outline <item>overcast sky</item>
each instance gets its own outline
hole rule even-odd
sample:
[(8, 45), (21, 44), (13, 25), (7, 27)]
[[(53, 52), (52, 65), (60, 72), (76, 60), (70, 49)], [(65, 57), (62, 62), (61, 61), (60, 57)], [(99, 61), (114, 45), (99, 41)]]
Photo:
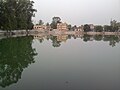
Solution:
[(35, 9), (36, 7), (37, 11), (35, 18), (33, 18), (34, 23), (37, 23), (40, 19), (44, 21), (45, 23), (47, 22), (51, 23), (52, 19), (52, 17), (57, 16), (61, 18), (62, 20), (62, 22), (67, 22), (69, 24), (75, 25), (79, 25), (88, 23), (99, 24), (109, 24), (111, 18), (116, 20), (119, 21), (120, 21), (120, 0), (32, 0), (35, 2), (34, 7)]

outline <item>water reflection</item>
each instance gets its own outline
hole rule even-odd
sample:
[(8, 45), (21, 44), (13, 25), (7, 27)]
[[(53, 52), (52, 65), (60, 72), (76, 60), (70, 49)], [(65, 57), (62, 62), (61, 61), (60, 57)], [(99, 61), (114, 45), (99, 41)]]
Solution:
[[(12, 38), (13, 37), (9, 38), (1, 39), (0, 42), (0, 86), (4, 88), (7, 86), (14, 84), (12, 83), (17, 83), (20, 78), (21, 80), (21, 77), (23, 70), (29, 66), (31, 64), (35, 62), (34, 57), (35, 56), (37, 55), (36, 50), (32, 48), (32, 43), (33, 39), (35, 39), (39, 40), (40, 43), (42, 43), (46, 40), (51, 40), (52, 42), (52, 46), (55, 47), (60, 47), (63, 41), (64, 42), (68, 42), (66, 41), (73, 38), (75, 39), (79, 38), (83, 40), (84, 42), (93, 41), (100, 41), (109, 42), (109, 45), (113, 47), (118, 43), (120, 42), (120, 36), (116, 35), (86, 35), (88, 34), (80, 35), (52, 35), (40, 34), (38, 35), (28, 36)], [(67, 84), (70, 82), (68, 81), (64, 82)]]
[(28, 37), (22, 37), (12, 38), (8, 38), (0, 40), (0, 85), (1, 87), (5, 87), (10, 85), (14, 83), (17, 83), (20, 78), (21, 80), (21, 77), (23, 70), (29, 66), (31, 64), (35, 62), (34, 60), (34, 56), (38, 54), (34, 51), (36, 50), (31, 47), (33, 38), (34, 37), (30, 36)]
[(73, 39), (81, 38), (84, 42), (93, 41), (102, 41), (109, 42), (109, 45), (113, 47), (117, 45), (115, 44), (120, 42), (120, 36), (118, 35), (91, 35), (86, 34), (82, 35), (35, 35), (34, 38), (39, 40), (41, 44), (44, 40), (44, 39), (51, 40), (52, 40), (52, 46), (55, 47), (60, 47), (62, 42), (66, 42), (68, 39), (75, 38)]

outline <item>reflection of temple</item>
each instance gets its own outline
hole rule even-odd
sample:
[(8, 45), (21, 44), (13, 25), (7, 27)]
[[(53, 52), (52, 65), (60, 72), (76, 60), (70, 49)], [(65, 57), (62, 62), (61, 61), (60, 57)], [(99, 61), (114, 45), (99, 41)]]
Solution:
[(77, 38), (81, 38), (85, 35), (81, 34), (75, 34), (74, 36)]
[(51, 35), (47, 34), (49, 35), (45, 34), (36, 34), (35, 36), (34, 34), (34, 39), (46, 39)]
[[(34, 39), (39, 39), (37, 40), (44, 39), (42, 40), (46, 39), (50, 39), (50, 38), (52, 35), (39, 34), (38, 35), (34, 35)], [(55, 35), (55, 36), (57, 40), (57, 41), (66, 42), (68, 38), (68, 35)]]
[(57, 37), (57, 41), (66, 42), (68, 38), (68, 35), (58, 35)]
[(42, 35), (36, 35), (35, 34), (34, 39), (42, 39), (46, 36)]

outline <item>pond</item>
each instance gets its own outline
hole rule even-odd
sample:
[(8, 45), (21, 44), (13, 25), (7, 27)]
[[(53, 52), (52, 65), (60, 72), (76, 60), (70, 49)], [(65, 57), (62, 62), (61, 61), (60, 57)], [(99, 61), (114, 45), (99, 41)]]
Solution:
[(37, 35), (33, 36), (13, 37), (5, 38), (1, 38), (0, 41), (0, 90), (120, 90), (120, 36), (112, 36), (96, 35), (92, 36), (88, 35)]

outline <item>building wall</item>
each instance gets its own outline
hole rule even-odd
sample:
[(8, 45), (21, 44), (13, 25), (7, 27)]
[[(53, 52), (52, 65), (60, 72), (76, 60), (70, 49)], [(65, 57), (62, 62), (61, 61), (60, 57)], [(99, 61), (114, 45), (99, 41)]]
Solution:
[(47, 27), (44, 25), (35, 25), (33, 28), (33, 29), (38, 30), (45, 30)]
[(44, 31), (50, 31), (51, 29), (51, 27), (50, 26), (42, 25), (36, 25), (32, 28), (35, 30)]
[(83, 32), (84, 31), (82, 26), (78, 26), (80, 27), (76, 27), (74, 31), (78, 31)]
[(61, 31), (67, 31), (68, 29), (68, 25), (65, 23), (58, 23), (57, 25), (57, 29)]

